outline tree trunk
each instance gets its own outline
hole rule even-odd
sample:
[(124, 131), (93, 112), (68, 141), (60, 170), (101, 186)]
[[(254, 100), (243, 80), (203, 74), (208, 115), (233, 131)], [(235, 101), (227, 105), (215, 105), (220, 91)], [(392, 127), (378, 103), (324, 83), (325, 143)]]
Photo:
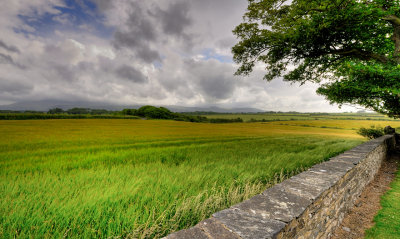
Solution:
[(393, 54), (394, 59), (399, 65), (400, 63), (400, 18), (395, 15), (387, 15), (389, 16), (385, 16), (383, 19), (390, 22), (393, 26), (394, 30), (392, 38), (395, 44), (395, 50)]
[(394, 23), (394, 29), (393, 40), (395, 44), (395, 48), (394, 57), (398, 64), (399, 63), (400, 65), (400, 25), (395, 25)]

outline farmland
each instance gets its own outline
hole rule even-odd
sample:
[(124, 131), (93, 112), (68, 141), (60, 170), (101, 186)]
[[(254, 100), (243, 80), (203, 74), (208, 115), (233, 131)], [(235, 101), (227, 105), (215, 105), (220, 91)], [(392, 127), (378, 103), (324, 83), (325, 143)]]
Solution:
[(221, 114), (199, 114), (208, 118), (213, 118), (232, 119), (240, 117), (246, 122), (259, 121), (283, 121), (306, 120), (361, 120), (384, 121), (395, 121), (395, 120), (384, 115), (373, 113), (311, 113), (295, 113), (297, 112), (290, 113), (286, 113), (275, 112), (271, 113), (261, 113), (249, 114), (251, 113), (243, 114), (227, 114), (229, 113)]
[(0, 121), (0, 216), (0, 238), (22, 237), (71, 237), (130, 237), (147, 238), (160, 237), (172, 231), (191, 226), (215, 212), (263, 191), (266, 187), (308, 167), (361, 143), (364, 139), (354, 133), (358, 128), (373, 125), (400, 127), (399, 121), (347, 120), (330, 119), (312, 120), (302, 119), (287, 121), (221, 124), (197, 123), (155, 120), (99, 119), (67, 119), (63, 120), (48, 120)]

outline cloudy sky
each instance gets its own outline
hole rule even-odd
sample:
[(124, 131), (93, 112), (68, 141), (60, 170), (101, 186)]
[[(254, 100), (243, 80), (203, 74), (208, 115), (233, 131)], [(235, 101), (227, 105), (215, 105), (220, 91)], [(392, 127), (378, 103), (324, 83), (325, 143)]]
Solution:
[(236, 67), (232, 61), (231, 48), (237, 41), (232, 31), (241, 21), (247, 5), (247, 0), (68, 0), (0, 0), (0, 105), (23, 101), (54, 100), (106, 102), (125, 105), (132, 104), (174, 105), (188, 106), (251, 107), (266, 110), (325, 112), (354, 110), (354, 108), (332, 106), (315, 93), (316, 86), (311, 84), (303, 86), (289, 84), (278, 80), (268, 83), (262, 80), (263, 70), (261, 66), (249, 77), (233, 77)]

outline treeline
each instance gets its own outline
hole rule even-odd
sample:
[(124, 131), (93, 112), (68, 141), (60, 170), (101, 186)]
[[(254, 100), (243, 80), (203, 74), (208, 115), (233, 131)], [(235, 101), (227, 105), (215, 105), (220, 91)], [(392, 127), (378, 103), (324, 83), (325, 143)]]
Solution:
[(228, 119), (209, 119), (203, 116), (192, 115), (172, 112), (168, 109), (164, 107), (156, 107), (148, 105), (137, 109), (124, 109), (121, 111), (109, 111), (104, 109), (74, 108), (66, 110), (59, 108), (55, 108), (51, 109), (46, 112), (30, 111), (18, 111), (4, 110), (0, 111), (0, 120), (9, 120), (50, 119), (141, 119), (160, 119), (180, 121), (204, 123), (228, 123), (243, 122), (242, 118)]
[(116, 114), (119, 112), (117, 111), (110, 111), (103, 109), (99, 109), (81, 108), (72, 108), (64, 111), (63, 109), (59, 108), (55, 108), (51, 109), (46, 113), (51, 114), (62, 114), (81, 115), (109, 115)]
[(182, 113), (178, 113), (172, 112), (168, 109), (164, 107), (156, 107), (148, 105), (142, 107), (138, 109), (125, 109), (120, 112), (124, 115), (128, 115), (135, 116), (143, 118), (156, 119), (166, 119), (178, 121), (194, 122), (205, 123), (226, 123), (243, 122), (242, 118), (230, 119), (209, 119), (203, 116), (191, 115)]
[[(292, 114), (294, 115), (303, 114), (307, 114), (294, 111), (285, 112), (281, 111), (272, 111), (254, 112), (224, 112), (206, 111), (194, 111), (192, 112), (180, 112), (182, 113), (192, 115), (235, 115), (239, 114), (248, 115), (257, 115), (276, 114), (283, 114), (288, 115)], [(308, 114), (312, 114), (314, 113), (310, 113)]]
[(33, 114), (41, 114), (45, 112), (39, 111), (24, 111), (8, 110), (0, 110), (0, 114), (18, 114), (23, 113), (30, 114), (28, 113)]
[(118, 111), (110, 111), (103, 109), (76, 108), (72, 108), (64, 111), (63, 109), (59, 108), (53, 108), (46, 112), (36, 111), (22, 111), (4, 110), (0, 110), (0, 120), (28, 120), (32, 119), (36, 120), (49, 119), (138, 119), (138, 117), (123, 115)]

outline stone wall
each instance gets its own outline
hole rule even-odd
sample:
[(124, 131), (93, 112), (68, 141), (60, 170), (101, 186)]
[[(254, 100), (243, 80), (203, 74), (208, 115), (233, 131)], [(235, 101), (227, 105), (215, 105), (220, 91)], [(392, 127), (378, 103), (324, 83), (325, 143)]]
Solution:
[(256, 239), (260, 238), (305, 238), (329, 238), (334, 229), (339, 225), (348, 209), (352, 207), (355, 201), (367, 184), (371, 182), (380, 167), (382, 161), (386, 158), (387, 154), (395, 145), (395, 136), (387, 135), (377, 139), (369, 141), (327, 161), (312, 167), (312, 168), (266, 190), (262, 193), (222, 211), (215, 213), (212, 217), (201, 222), (194, 227), (174, 233), (166, 237), (167, 239), (186, 238), (190, 239), (231, 238)]

